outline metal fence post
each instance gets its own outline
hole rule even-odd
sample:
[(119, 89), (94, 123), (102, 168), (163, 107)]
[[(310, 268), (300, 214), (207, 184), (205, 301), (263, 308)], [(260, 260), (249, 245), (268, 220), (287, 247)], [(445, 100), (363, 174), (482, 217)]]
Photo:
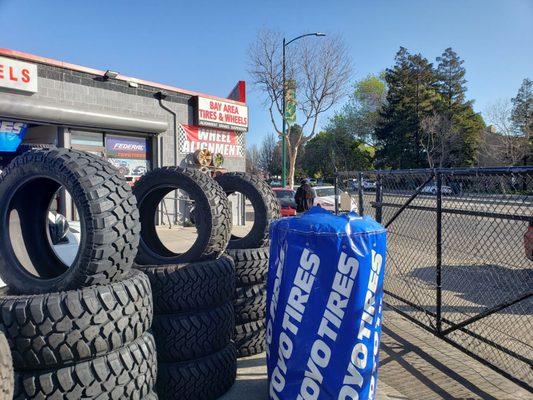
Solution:
[(335, 214), (338, 215), (339, 207), (339, 200), (338, 189), (338, 174), (335, 167), (334, 184), (334, 194), (335, 210)]
[(358, 175), (358, 190), (359, 208), (358, 206), (359, 215), (362, 216), (364, 215), (364, 197), (363, 176), (363, 172), (359, 172)]
[(378, 173), (377, 177), (376, 186), (376, 209), (375, 218), (378, 223), (382, 223), (382, 203), (383, 199), (382, 190), (382, 178), (381, 174)]
[(436, 177), (437, 190), (436, 219), (436, 295), (436, 324), (437, 334), (441, 335), (442, 329), (442, 172), (437, 170)]

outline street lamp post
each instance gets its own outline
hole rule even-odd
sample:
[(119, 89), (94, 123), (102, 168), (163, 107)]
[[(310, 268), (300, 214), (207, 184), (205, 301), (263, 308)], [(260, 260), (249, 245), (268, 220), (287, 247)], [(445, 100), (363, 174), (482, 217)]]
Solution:
[(282, 100), (282, 164), (282, 187), (286, 187), (287, 183), (287, 168), (286, 164), (287, 152), (286, 121), (285, 115), (286, 111), (286, 65), (285, 58), (286, 52), (285, 50), (288, 45), (295, 41), (304, 37), (311, 36), (325, 36), (325, 33), (315, 32), (301, 35), (286, 42), (286, 38), (283, 38), (282, 61), (282, 83), (283, 87), (282, 91), (283, 95)]

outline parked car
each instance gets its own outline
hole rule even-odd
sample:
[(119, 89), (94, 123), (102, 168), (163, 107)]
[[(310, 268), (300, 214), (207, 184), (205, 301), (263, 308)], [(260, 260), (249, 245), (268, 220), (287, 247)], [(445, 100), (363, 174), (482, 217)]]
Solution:
[(278, 187), (281, 188), (282, 184), (282, 182), (280, 180), (274, 179), (272, 180), (271, 180), (269, 184), (270, 184), (270, 186), (274, 188), (274, 187)]
[(291, 216), (297, 215), (296, 213), (295, 190), (288, 188), (274, 187), (273, 190), (280, 204), (281, 208), (281, 213), (282, 217)]
[[(429, 194), (436, 195), (438, 191), (438, 189), (436, 183), (428, 183), (423, 189), (422, 187), (421, 193), (425, 194)], [(450, 186), (442, 185), (441, 189), (441, 193), (444, 195), (449, 195), (453, 194), (453, 190)]]
[[(315, 194), (314, 205), (319, 206), (327, 210), (331, 211), (335, 211), (335, 190), (334, 186), (330, 185), (314, 186), (313, 189)], [(340, 189), (338, 189), (338, 195), (336, 200), (338, 205), (339, 210), (341, 210), (341, 201), (341, 196), (345, 195), (347, 196), (349, 195)], [(348, 211), (356, 209), (356, 204), (352, 198), (351, 200), (350, 210), (342, 210), (343, 211)]]
[[(376, 182), (372, 180), (368, 180), (364, 179), (363, 182), (363, 189), (367, 191), (375, 191), (376, 189)], [(352, 190), (358, 190), (359, 186), (359, 182), (358, 179), (353, 179), (352, 182), (351, 186)]]

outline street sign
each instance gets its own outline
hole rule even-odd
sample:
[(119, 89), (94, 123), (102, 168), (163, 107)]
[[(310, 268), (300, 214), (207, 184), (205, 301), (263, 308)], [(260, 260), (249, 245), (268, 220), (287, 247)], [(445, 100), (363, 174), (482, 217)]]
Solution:
[(228, 130), (244, 132), (248, 131), (248, 109), (246, 105), (229, 102), (202, 97), (198, 97), (197, 121), (199, 126), (204, 126), (212, 128), (226, 129)]

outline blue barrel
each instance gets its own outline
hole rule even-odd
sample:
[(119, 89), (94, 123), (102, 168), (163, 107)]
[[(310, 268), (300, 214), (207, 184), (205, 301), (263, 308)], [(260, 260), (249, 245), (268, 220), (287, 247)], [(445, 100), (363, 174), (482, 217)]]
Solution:
[(267, 361), (269, 384), (269, 398), (275, 400), (374, 399), (376, 393), (378, 352), (381, 334), (383, 285), (386, 251), (386, 229), (369, 217), (361, 217), (354, 213), (337, 216), (319, 207), (315, 207), (301, 216), (277, 220), (271, 227), (271, 243), (267, 295)]
[(0, 152), (15, 152), (23, 140), (27, 130), (28, 125), (24, 123), (4, 120), (0, 120)]

